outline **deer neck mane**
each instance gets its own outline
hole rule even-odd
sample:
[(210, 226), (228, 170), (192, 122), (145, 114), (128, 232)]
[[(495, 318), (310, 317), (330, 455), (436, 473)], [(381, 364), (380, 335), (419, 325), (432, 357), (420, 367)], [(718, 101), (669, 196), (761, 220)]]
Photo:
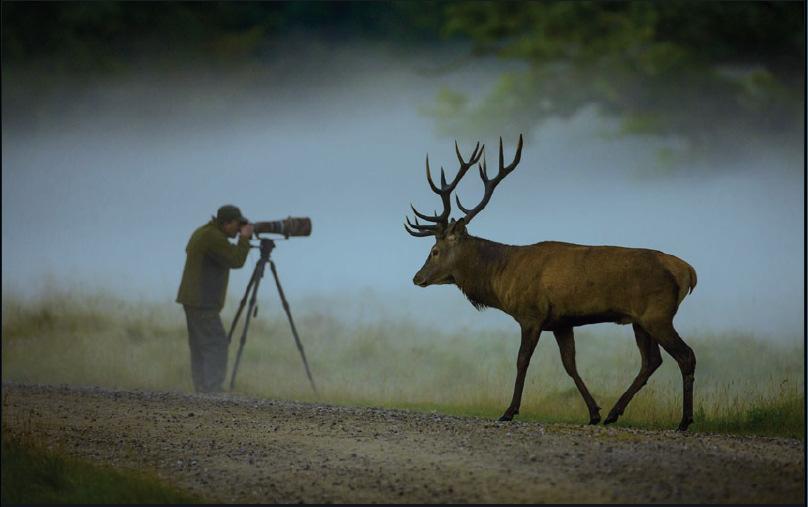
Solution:
[(482, 310), (488, 307), (500, 308), (500, 301), (494, 290), (492, 281), (501, 271), (505, 264), (507, 258), (506, 251), (509, 246), (473, 236), (469, 236), (466, 240), (465, 250), (462, 259), (458, 264), (454, 276), (455, 285), (459, 288), (477, 310)]

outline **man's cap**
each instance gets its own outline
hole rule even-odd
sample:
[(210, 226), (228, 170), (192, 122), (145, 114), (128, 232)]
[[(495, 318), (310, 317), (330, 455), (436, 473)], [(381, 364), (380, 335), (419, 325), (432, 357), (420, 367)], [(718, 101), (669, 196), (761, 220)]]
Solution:
[(239, 208), (235, 206), (231, 205), (224, 205), (218, 209), (217, 214), (217, 220), (221, 223), (225, 223), (229, 222), (233, 220), (238, 220), (241, 224), (248, 223), (248, 219), (243, 216)]

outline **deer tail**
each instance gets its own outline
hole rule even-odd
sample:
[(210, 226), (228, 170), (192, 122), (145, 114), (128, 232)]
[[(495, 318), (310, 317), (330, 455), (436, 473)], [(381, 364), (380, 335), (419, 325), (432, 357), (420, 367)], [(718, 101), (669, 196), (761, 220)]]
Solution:
[(680, 304), (687, 295), (693, 291), (697, 283), (697, 277), (695, 269), (691, 265), (675, 256), (665, 254), (662, 258), (666, 268), (671, 274), (675, 280), (678, 291), (678, 304)]
[(697, 275), (695, 270), (690, 264), (686, 263), (685, 264), (687, 265), (689, 272), (689, 279), (690, 277), (689, 286), (689, 293), (692, 293), (695, 288), (697, 284)]

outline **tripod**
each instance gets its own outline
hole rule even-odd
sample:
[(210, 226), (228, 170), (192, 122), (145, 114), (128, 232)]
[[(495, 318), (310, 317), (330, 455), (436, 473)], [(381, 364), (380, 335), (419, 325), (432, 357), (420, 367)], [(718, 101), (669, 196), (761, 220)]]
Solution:
[(260, 257), (255, 267), (228, 334), (228, 343), (232, 338), (233, 333), (246, 303), (248, 295), (252, 288), (252, 292), (238, 351), (231, 376), (230, 390), (233, 391), (235, 379), (249, 328), (250, 318), (257, 316), (256, 298), (259, 285), (264, 274), (265, 264), (269, 262), (283, 306), (288, 318), (295, 341), (300, 354), (309, 380), (314, 393), (318, 394), (313, 380), (308, 365), (289, 307), (279, 280), (274, 262), (270, 259), (270, 255), (275, 246), (275, 240), (260, 238)]

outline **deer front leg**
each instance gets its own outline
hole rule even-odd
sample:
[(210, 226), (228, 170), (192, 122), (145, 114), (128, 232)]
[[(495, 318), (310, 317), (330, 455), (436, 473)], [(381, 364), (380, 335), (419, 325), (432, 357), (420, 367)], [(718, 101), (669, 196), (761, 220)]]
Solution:
[(505, 412), (499, 419), (499, 421), (510, 421), (519, 411), (526, 372), (532, 355), (538, 342), (541, 331), (540, 327), (522, 325), (522, 332), (521, 343), (517, 359), (517, 372), (512, 400), (510, 405)]

